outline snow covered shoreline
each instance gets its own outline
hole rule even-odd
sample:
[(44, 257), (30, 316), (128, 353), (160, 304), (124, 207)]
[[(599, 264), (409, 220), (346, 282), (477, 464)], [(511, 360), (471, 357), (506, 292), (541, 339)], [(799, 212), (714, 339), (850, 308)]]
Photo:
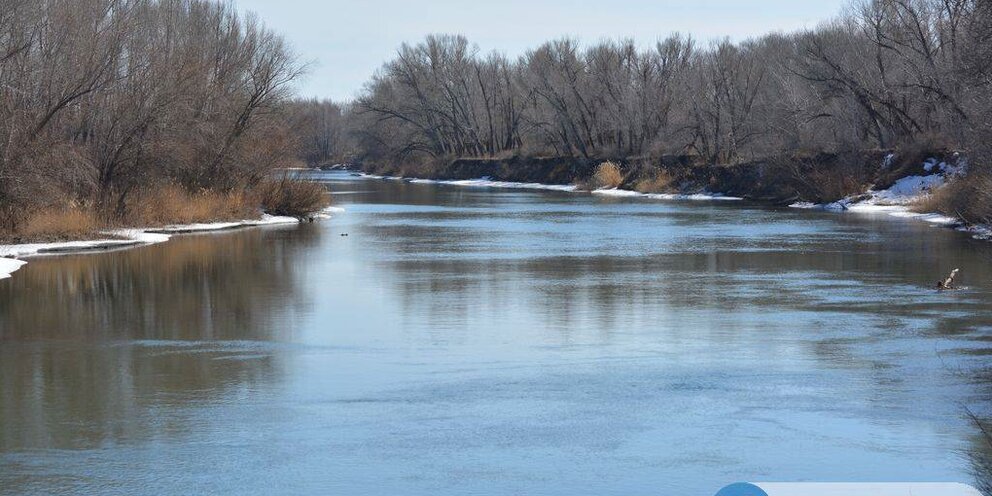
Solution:
[[(175, 235), (219, 232), (245, 228), (300, 223), (299, 218), (264, 214), (261, 218), (231, 222), (203, 223), (180, 225), (172, 225), (154, 228), (134, 228), (110, 230), (101, 233), (113, 238), (78, 241), (0, 245), (0, 279), (9, 278), (15, 272), (27, 263), (19, 258), (99, 252), (151, 245), (168, 241)], [(316, 214), (315, 218), (329, 218), (332, 213), (344, 212), (342, 208), (329, 207)]]
[(815, 204), (803, 202), (792, 204), (791, 208), (810, 209), (841, 213), (845, 212), (869, 214), (885, 214), (894, 217), (916, 220), (939, 226), (953, 228), (959, 231), (971, 234), (975, 239), (992, 240), (992, 226), (984, 225), (967, 225), (963, 220), (938, 213), (923, 213), (914, 211), (912, 207), (918, 204), (929, 195), (940, 189), (951, 179), (965, 175), (965, 166), (954, 167), (942, 162), (938, 163), (935, 159), (930, 159), (924, 165), (923, 169), (931, 174), (920, 176), (909, 176), (899, 179), (889, 189), (879, 190), (871, 189), (862, 195), (858, 195), (827, 204)]
[(521, 189), (584, 193), (606, 196), (625, 197), (633, 197), (662, 200), (724, 201), (729, 200), (742, 200), (742, 198), (728, 196), (718, 193), (674, 194), (653, 194), (615, 188), (607, 188), (588, 191), (579, 189), (577, 185), (559, 185), (539, 183), (528, 183), (504, 181), (496, 181), (486, 177), (466, 180), (445, 180), (410, 178), (361, 174), (364, 178), (407, 182), (415, 184), (438, 184), (467, 187), (511, 189)]
[[(828, 204), (794, 203), (789, 207), (801, 209), (811, 209), (834, 212), (847, 212), (869, 214), (886, 214), (893, 217), (916, 220), (939, 226), (953, 228), (970, 234), (977, 239), (992, 240), (992, 225), (968, 225), (960, 219), (937, 213), (919, 213), (911, 208), (927, 195), (943, 187), (951, 177), (965, 175), (966, 167), (962, 160), (960, 165), (954, 166), (930, 158), (923, 165), (923, 170), (931, 174), (903, 177), (886, 190), (870, 190), (866, 193)], [(407, 182), (418, 184), (439, 184), (468, 187), (545, 190), (568, 192), (587, 192), (574, 185), (560, 185), (495, 181), (488, 178), (465, 180), (441, 180), (372, 175), (362, 173), (365, 178)], [(587, 191), (594, 195), (677, 201), (739, 201), (744, 199), (719, 193), (704, 192), (692, 194), (654, 194), (616, 188)], [(891, 159), (891, 154), (886, 160), (886, 167)]]

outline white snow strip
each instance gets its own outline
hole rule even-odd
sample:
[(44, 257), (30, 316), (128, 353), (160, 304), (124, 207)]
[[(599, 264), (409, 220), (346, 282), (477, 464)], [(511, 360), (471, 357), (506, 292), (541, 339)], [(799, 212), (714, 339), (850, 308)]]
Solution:
[(939, 225), (950, 226), (960, 225), (961, 221), (955, 218), (946, 216), (936, 213), (919, 213), (907, 211), (894, 211), (889, 214), (896, 217), (909, 218)]
[(13, 273), (21, 267), (27, 263), (21, 260), (17, 260), (10, 258), (0, 258), (0, 280), (11, 277)]
[(697, 193), (695, 194), (646, 194), (645, 198), (668, 200), (710, 201), (742, 201), (743, 198), (724, 195), (721, 193)]
[(265, 214), (264, 213), (260, 219), (242, 221), (242, 225), (247, 226), (261, 226), (268, 225), (289, 224), (300, 223), (298, 218), (286, 216), (276, 216)]
[[(468, 180), (441, 180), (410, 178), (402, 178), (364, 174), (361, 176), (372, 179), (402, 180), (416, 184), (441, 184), (468, 187), (545, 190), (567, 192), (581, 192), (577, 185), (558, 185), (539, 183), (527, 183), (504, 181), (494, 181), (487, 177)], [(742, 200), (742, 198), (728, 196), (718, 193), (676, 194), (645, 194), (630, 190), (616, 189), (601, 189), (590, 192), (598, 195), (622, 197), (638, 197), (665, 200), (687, 200), (702, 201), (725, 200)]]
[[(168, 241), (174, 234), (211, 232), (247, 227), (299, 223), (296, 217), (278, 216), (263, 214), (260, 218), (235, 222), (202, 223), (183, 225), (172, 225), (159, 228), (137, 228), (110, 230), (103, 234), (121, 239), (113, 239), (8, 245), (0, 245), (0, 279), (5, 278), (27, 262), (1, 257), (23, 257), (66, 254), (144, 246)], [(329, 207), (316, 217), (328, 218), (331, 212), (344, 212), (339, 207)]]
[(465, 187), (488, 188), (513, 189), (546, 190), (552, 191), (573, 192), (578, 190), (577, 186), (573, 185), (557, 185), (538, 183), (526, 183), (503, 181), (496, 181), (486, 178), (466, 180), (438, 180), (416, 179), (409, 181), (415, 183), (425, 183), (442, 184)]
[(610, 189), (600, 189), (594, 190), (590, 193), (597, 195), (616, 197), (625, 197), (646, 196), (641, 193), (635, 191), (614, 188)]
[(159, 233), (187, 233), (223, 230), (231, 229), (240, 227), (245, 225), (239, 222), (222, 222), (220, 223), (197, 223), (185, 225), (172, 225), (151, 229), (147, 230)]
[(634, 191), (615, 188), (610, 189), (599, 189), (592, 191), (592, 194), (599, 195), (617, 197), (636, 197), (649, 199), (666, 200), (714, 201), (738, 201), (743, 199), (716, 193), (676, 194), (650, 193), (642, 193)]
[(20, 257), (60, 253), (69, 253), (113, 249), (134, 246), (141, 244), (145, 244), (149, 242), (142, 239), (107, 239), (103, 240), (77, 241), (52, 243), (40, 243), (9, 245), (0, 245), (0, 257)]
[(468, 187), (512, 189), (527, 189), (572, 192), (579, 190), (576, 185), (557, 185), (538, 183), (527, 183), (504, 181), (494, 181), (487, 177), (477, 179), (465, 180), (440, 180), (371, 175), (362, 173), (362, 177), (371, 179), (394, 180), (400, 180), (411, 183), (418, 184), (441, 184)]

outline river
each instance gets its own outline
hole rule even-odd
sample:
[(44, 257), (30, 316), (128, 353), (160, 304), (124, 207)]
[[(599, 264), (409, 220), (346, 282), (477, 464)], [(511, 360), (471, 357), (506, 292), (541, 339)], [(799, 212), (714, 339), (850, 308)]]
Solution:
[[(360, 178), (344, 173), (319, 174), (346, 212), (317, 223), (178, 237), (168, 243), (109, 253), (35, 259), (0, 285), (0, 494), (30, 494), (677, 495), (710, 495), (732, 481), (973, 481), (973, 458), (988, 451), (966, 409), (982, 415), (992, 411), (992, 245), (950, 230), (899, 218), (760, 207), (739, 202), (661, 201), (548, 191), (473, 188)], [(964, 291), (937, 293), (931, 286), (954, 267), (961, 267)]]

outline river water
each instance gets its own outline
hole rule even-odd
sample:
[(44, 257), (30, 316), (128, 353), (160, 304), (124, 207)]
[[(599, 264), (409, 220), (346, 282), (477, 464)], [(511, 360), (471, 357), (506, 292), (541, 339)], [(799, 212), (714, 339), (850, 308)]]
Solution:
[[(953, 231), (903, 219), (756, 207), (737, 202), (673, 202), (558, 192), (472, 188), (368, 179), (335, 173), (320, 175), (346, 212), (320, 223), (178, 237), (164, 244), (113, 253), (35, 259), (0, 286), (0, 494), (40, 494), (709, 495), (733, 481), (973, 481), (973, 460), (988, 451), (967, 411), (992, 413), (989, 360), (992, 350), (992, 246)], [(962, 267), (965, 291), (939, 293), (929, 288), (954, 267)]]

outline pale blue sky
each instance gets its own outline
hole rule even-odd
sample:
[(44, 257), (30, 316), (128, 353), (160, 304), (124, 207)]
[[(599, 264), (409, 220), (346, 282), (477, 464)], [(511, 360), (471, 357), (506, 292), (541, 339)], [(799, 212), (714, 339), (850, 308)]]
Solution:
[(355, 96), (374, 71), (393, 55), (402, 42), (417, 42), (429, 33), (464, 34), (484, 51), (498, 50), (515, 57), (549, 39), (569, 35), (587, 44), (606, 38), (631, 37), (646, 46), (674, 31), (688, 33), (703, 41), (725, 36), (740, 39), (773, 31), (788, 31), (812, 26), (839, 13), (848, 0), (765, 0), (748, 2), (731, 0), (510, 0), (488, 1), (452, 0), (385, 0), (371, 1), (349, 0), (233, 0), (240, 8), (256, 12), (269, 26), (286, 37), (303, 60), (313, 62), (310, 74), (298, 85), (302, 95), (347, 100)]

